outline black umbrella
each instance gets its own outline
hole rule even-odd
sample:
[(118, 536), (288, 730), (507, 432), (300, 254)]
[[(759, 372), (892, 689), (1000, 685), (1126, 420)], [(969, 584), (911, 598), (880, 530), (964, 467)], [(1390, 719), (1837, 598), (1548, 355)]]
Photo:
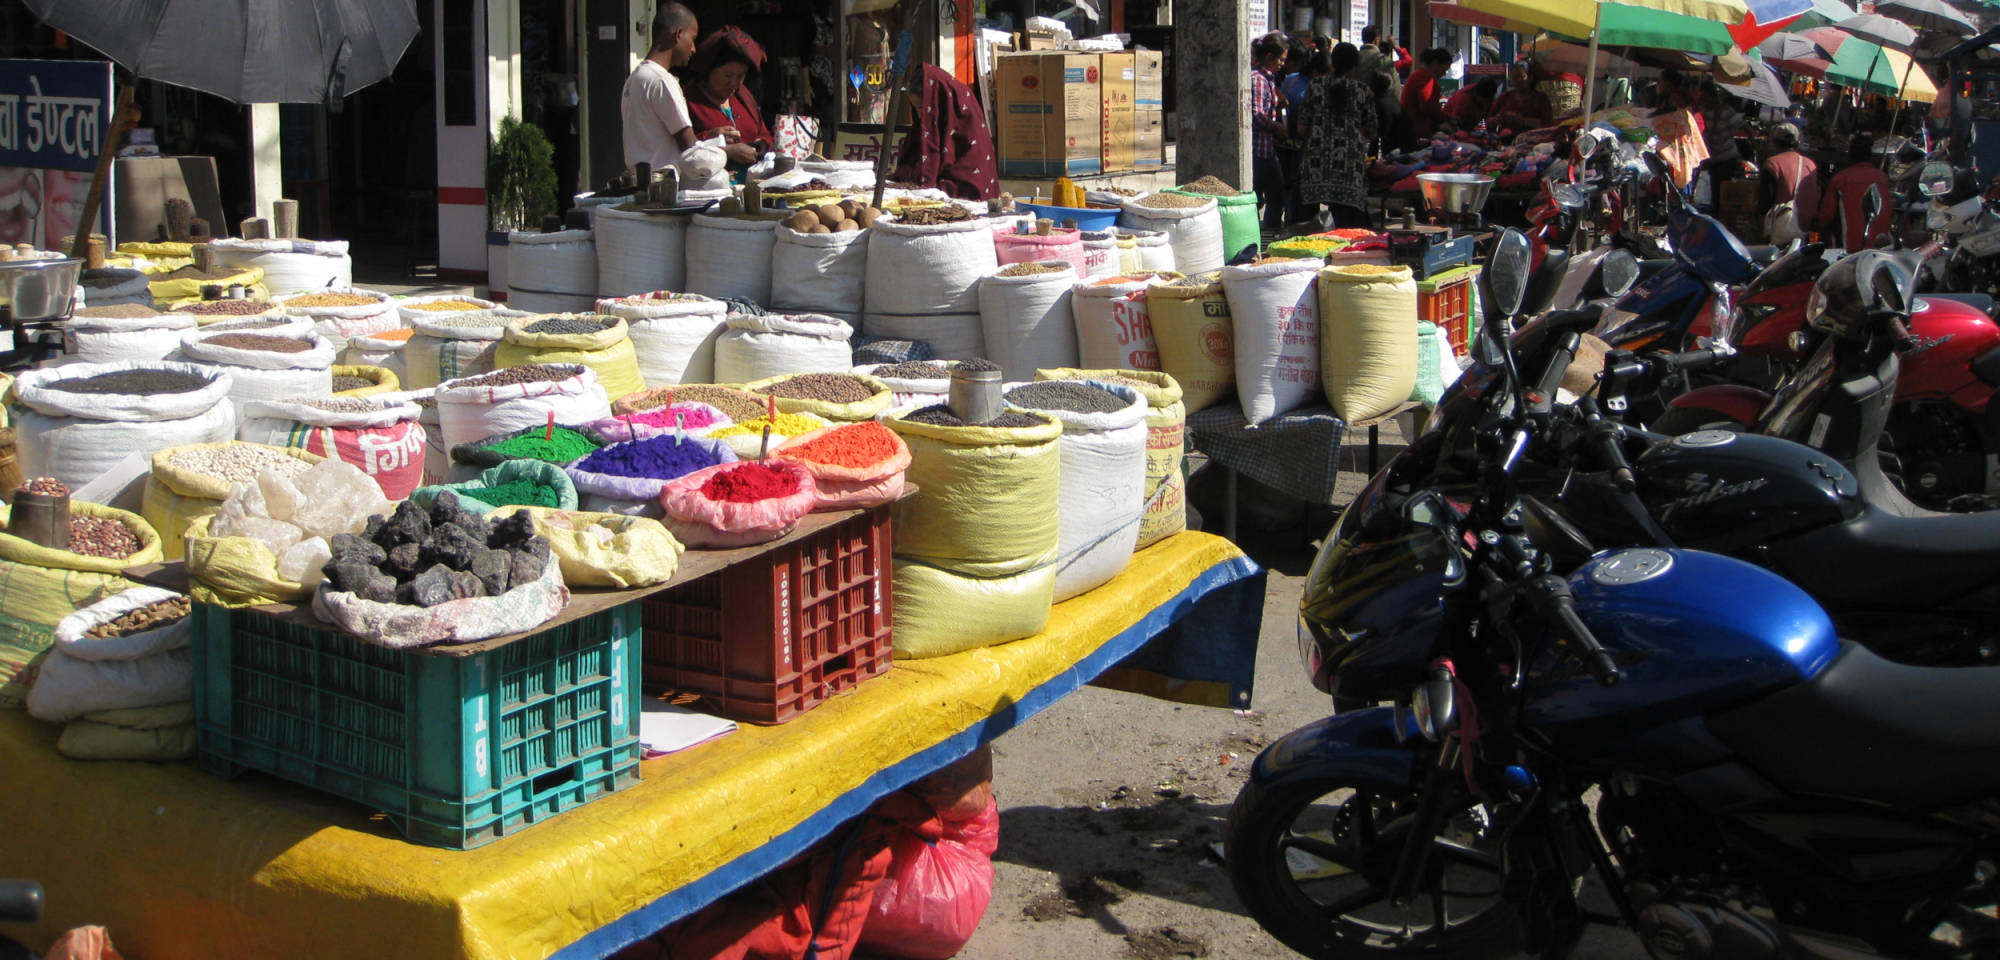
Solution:
[(419, 31), (414, 0), (24, 0), (31, 11), (49, 27), (66, 32), (142, 78), (194, 89), (240, 103), (332, 102), (387, 77)]

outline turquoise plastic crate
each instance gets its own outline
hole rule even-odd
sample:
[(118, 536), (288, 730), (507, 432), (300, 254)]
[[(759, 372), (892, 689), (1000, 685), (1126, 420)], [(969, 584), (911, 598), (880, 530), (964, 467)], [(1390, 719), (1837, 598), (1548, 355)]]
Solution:
[(475, 847), (637, 782), (641, 749), (638, 738), (641, 618), (637, 603), (607, 610), (484, 653), (463, 657), (427, 656), (380, 647), (337, 633), (300, 627), (259, 613), (197, 604), (193, 612), (198, 754), (203, 768), (223, 777), (257, 770), (380, 809), (411, 841), (456, 849)]

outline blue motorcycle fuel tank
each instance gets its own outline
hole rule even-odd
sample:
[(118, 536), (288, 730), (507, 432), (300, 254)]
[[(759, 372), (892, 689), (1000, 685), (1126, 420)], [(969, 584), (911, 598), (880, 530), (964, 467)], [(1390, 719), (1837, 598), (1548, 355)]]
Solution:
[(1567, 648), (1549, 645), (1527, 666), (1526, 720), (1560, 743), (1640, 737), (1649, 729), (1683, 721), (1807, 680), (1831, 663), (1840, 647), (1833, 626), (1823, 609), (1799, 588), (1771, 572), (1734, 558), (1696, 551), (1643, 548), (1607, 552), (1586, 563), (1569, 578), (1578, 613), (1626, 674), (1624, 681), (1610, 688), (1599, 686)]

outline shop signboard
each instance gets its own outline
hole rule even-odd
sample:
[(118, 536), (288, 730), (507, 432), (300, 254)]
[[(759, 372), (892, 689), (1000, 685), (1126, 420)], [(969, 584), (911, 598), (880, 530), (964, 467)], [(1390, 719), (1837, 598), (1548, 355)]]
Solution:
[[(0, 244), (30, 243), (41, 249), (58, 248), (74, 236), (85, 197), (112, 119), (112, 71), (109, 62), (0, 59)], [(97, 229), (111, 237), (111, 212), (115, 206), (108, 183)]]

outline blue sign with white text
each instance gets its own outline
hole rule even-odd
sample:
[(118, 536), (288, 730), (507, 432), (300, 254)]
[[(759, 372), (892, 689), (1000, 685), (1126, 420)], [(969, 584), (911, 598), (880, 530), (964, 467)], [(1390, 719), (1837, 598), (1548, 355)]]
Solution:
[(94, 171), (111, 119), (112, 66), (109, 62), (26, 60), (0, 60), (0, 165), (74, 171)]

